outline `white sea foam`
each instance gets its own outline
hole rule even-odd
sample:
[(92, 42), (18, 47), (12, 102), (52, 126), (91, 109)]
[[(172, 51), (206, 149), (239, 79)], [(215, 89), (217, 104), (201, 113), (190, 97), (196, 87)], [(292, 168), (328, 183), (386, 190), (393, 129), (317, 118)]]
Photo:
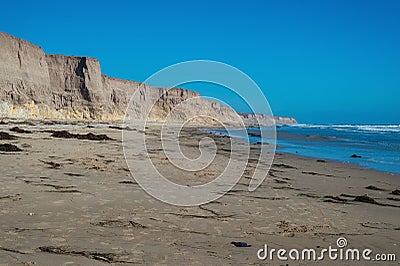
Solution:
[(325, 125), (311, 124), (297, 124), (293, 125), (289, 125), (292, 127), (309, 128), (324, 129), (331, 129), (341, 131), (357, 132), (361, 132), (368, 133), (368, 132), (375, 133), (400, 133), (400, 125), (361, 125), (339, 124)]

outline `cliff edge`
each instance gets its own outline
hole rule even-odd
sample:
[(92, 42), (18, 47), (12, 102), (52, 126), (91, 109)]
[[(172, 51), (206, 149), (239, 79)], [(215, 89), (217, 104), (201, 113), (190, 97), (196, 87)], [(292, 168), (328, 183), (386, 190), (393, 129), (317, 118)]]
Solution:
[[(163, 121), (176, 105), (188, 99), (195, 99), (169, 116), (172, 121), (183, 121), (201, 109), (204, 114), (222, 122), (228, 122), (235, 121), (235, 112), (231, 109), (216, 102), (200, 98), (197, 92), (179, 88), (169, 89), (148, 86), (139, 82), (118, 79), (109, 77), (101, 73), (100, 63), (95, 58), (46, 54), (40, 47), (5, 33), (0, 32), (0, 117), (16, 118), (59, 119), (122, 120), (131, 97), (136, 90), (140, 90), (142, 96), (133, 103), (134, 109), (130, 112), (138, 119), (144, 119), (150, 110), (149, 119), (155, 121)], [(255, 117), (242, 116), (245, 120), (252, 121)], [(212, 120), (203, 119), (203, 123), (213, 123)]]

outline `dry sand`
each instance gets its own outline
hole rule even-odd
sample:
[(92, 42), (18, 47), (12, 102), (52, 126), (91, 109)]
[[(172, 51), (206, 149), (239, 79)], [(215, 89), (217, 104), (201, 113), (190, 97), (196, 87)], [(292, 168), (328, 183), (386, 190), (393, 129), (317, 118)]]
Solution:
[[(24, 122), (9, 121), (0, 126), (0, 130), (16, 137), (10, 140), (0, 139), (0, 144), (14, 144), (23, 151), (17, 152), (1, 152), (0, 223), (0, 265), (129, 265), (133, 264), (180, 265), (264, 264), (285, 265), (305, 265), (311, 262), (299, 262), (259, 261), (256, 252), (266, 244), (274, 248), (316, 248), (336, 246), (336, 239), (340, 236), (345, 237), (352, 248), (370, 248), (375, 253), (399, 253), (400, 227), (400, 196), (389, 193), (400, 188), (400, 176), (369, 170), (352, 165), (277, 153), (270, 172), (263, 184), (255, 192), (249, 192), (247, 184), (252, 170), (250, 166), (234, 189), (216, 201), (197, 207), (177, 207), (159, 201), (150, 196), (137, 185), (127, 168), (121, 144), (121, 129), (109, 128), (109, 124), (54, 124), (42, 121)], [(229, 138), (213, 137), (221, 148), (214, 164), (202, 173), (184, 174), (171, 170), (157, 145), (157, 130), (150, 127), (147, 131), (154, 141), (150, 141), (149, 153), (154, 163), (166, 172), (173, 173), (173, 181), (184, 184), (196, 184), (208, 181), (223, 168), (229, 153)], [(185, 129), (182, 142), (182, 151), (194, 157), (198, 154), (197, 140), (206, 134), (194, 128)], [(72, 133), (84, 133), (105, 134), (114, 140), (67, 139), (51, 137), (51, 130), (67, 130)], [(366, 195), (374, 199), (372, 203), (355, 201), (355, 196)], [(232, 246), (231, 241), (244, 241), (252, 246), (244, 248)], [(326, 260), (320, 264), (351, 265), (355, 262), (335, 262)], [(9, 131), (15, 126), (32, 132)], [(146, 151), (138, 151), (138, 167), (140, 167), (140, 156), (145, 156)], [(131, 131), (132, 136), (139, 135), (139, 131)], [(365, 188), (372, 185), (372, 189)]]

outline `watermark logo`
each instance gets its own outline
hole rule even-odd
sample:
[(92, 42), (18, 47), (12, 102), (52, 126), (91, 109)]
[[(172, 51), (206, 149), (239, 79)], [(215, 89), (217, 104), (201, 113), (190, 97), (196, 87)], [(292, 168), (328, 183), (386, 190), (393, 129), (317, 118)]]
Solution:
[[(246, 126), (242, 116), (220, 99), (205, 99), (188, 91), (173, 89), (191, 82), (202, 82), (216, 84), (230, 90), (240, 97), (254, 113), (262, 113), (266, 117), (273, 117), (268, 101), (261, 90), (251, 78), (238, 69), (223, 63), (212, 61), (199, 60), (180, 63), (165, 68), (152, 75), (136, 89), (127, 107), (124, 121), (125, 127), (130, 129), (135, 128), (135, 133), (128, 129), (123, 130), (123, 145), (126, 162), (136, 182), (150, 195), (166, 203), (182, 206), (197, 206), (217, 199), (225, 194), (239, 181), (249, 164), (250, 148)], [(228, 136), (240, 133), (248, 138), (246, 142), (230, 141), (230, 152), (228, 157), (218, 156), (218, 143), (211, 137), (206, 136), (199, 140), (197, 157), (193, 158), (185, 153), (181, 144), (184, 133), (183, 129), (194, 123), (213, 124), (224, 130)], [(275, 122), (271, 119), (267, 127), (258, 128), (259, 137), (269, 143), (261, 142), (256, 162), (252, 159), (252, 169), (249, 184), (249, 190), (253, 191), (261, 184), (267, 175), (275, 154), (276, 140)], [(200, 176), (202, 172), (206, 172), (208, 176), (213, 176), (212, 180), (202, 184), (188, 185), (172, 181), (178, 176), (182, 181), (187, 176), (195, 174)], [(213, 174), (210, 170), (215, 163), (224, 167)], [(257, 124), (263, 124), (257, 116), (252, 116)], [(156, 85), (163, 88), (153, 88), (146, 84)], [(175, 168), (169, 171), (164, 170), (171, 165)], [(158, 141), (162, 144), (157, 146)]]
[(339, 237), (341, 238), (338, 238), (336, 243), (339, 248), (343, 248), (347, 246), (347, 244), (348, 244), (346, 239), (343, 237)]
[(396, 261), (396, 254), (392, 253), (390, 254), (378, 253), (374, 254), (372, 250), (367, 248), (362, 250), (355, 248), (346, 248), (348, 245), (347, 239), (343, 237), (339, 237), (336, 242), (336, 247), (330, 246), (328, 248), (316, 249), (311, 248), (299, 249), (280, 249), (270, 248), (266, 243), (263, 248), (258, 250), (257, 255), (258, 259), (271, 261), (275, 260), (282, 261), (286, 261), (290, 260), (295, 261), (321, 261), (326, 259), (336, 261), (338, 260), (343, 261)]

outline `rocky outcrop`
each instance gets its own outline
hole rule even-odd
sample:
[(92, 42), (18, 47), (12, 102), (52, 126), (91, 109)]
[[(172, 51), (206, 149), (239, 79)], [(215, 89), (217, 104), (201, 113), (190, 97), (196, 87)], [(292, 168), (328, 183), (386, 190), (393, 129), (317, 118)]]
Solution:
[(257, 126), (259, 125), (264, 126), (262, 125), (267, 125), (272, 123), (279, 124), (297, 124), (297, 122), (294, 118), (277, 116), (273, 116), (273, 117), (266, 115), (262, 114), (246, 113), (240, 113), (247, 125)]
[(296, 119), (290, 117), (274, 116), (275, 123), (278, 124), (284, 125), (287, 124), (297, 124), (298, 122), (297, 123)]
[[(195, 115), (201, 110), (202, 117), (193, 121), (208, 123), (212, 123), (216, 120), (223, 122), (237, 121), (237, 116), (233, 110), (216, 102), (204, 99), (196, 92), (184, 89), (176, 88), (168, 90), (164, 88), (151, 87), (142, 83), (113, 78), (102, 74), (99, 62), (95, 59), (87, 57), (56, 55), (46, 55), (41, 48), (28, 42), (0, 32), (0, 117), (20, 118), (61, 119), (122, 120), (132, 95), (139, 89), (139, 97), (134, 97), (129, 114), (137, 119), (144, 119), (149, 114), (148, 119), (155, 121), (162, 121), (167, 118), (173, 121), (182, 121)], [(180, 108), (175, 107), (181, 103)]]

